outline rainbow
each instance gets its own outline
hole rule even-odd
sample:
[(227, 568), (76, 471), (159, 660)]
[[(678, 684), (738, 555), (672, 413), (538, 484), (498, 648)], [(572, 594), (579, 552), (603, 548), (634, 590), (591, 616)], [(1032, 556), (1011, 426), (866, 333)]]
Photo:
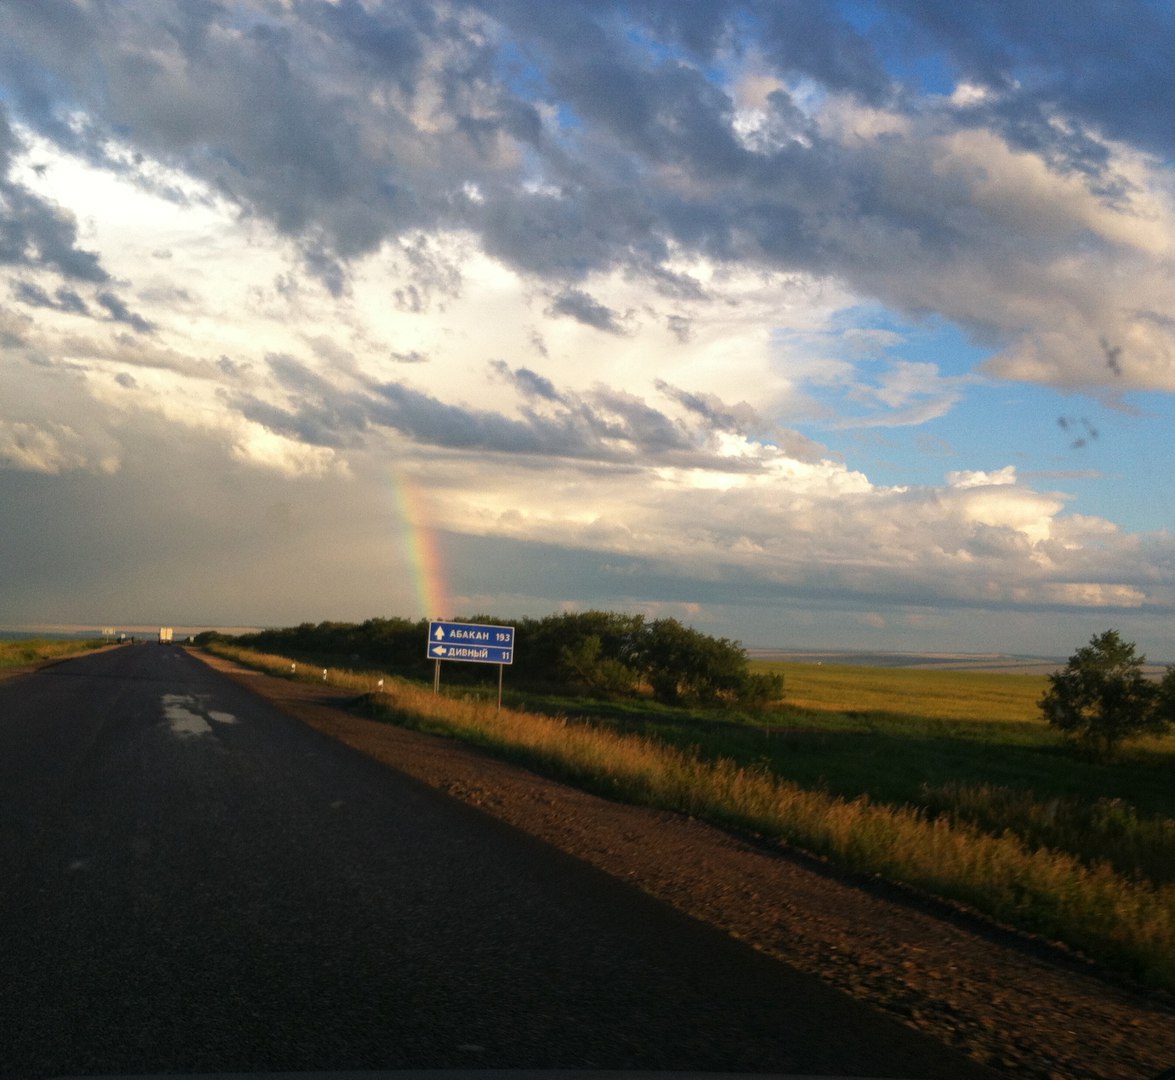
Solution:
[(402, 473), (392, 479), (395, 500), (401, 521), (405, 555), (410, 567), (421, 616), (431, 620), (449, 617), (449, 599), (443, 557), (435, 530), (431, 527), (426, 495)]

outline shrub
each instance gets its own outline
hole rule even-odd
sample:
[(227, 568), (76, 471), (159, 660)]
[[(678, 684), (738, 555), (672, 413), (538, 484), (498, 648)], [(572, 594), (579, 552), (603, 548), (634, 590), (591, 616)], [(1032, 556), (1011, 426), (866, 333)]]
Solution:
[(1160, 734), (1169, 730), (1175, 710), (1175, 668), (1168, 668), (1161, 684), (1148, 680), (1142, 670), (1146, 656), (1136, 655), (1134, 643), (1123, 641), (1116, 630), (1107, 630), (1071, 656), (1066, 668), (1049, 676), (1051, 686), (1040, 702), (1040, 707), (1049, 723), (1070, 735), (1086, 753), (1098, 760), (1111, 757), (1121, 740), (1145, 734)]

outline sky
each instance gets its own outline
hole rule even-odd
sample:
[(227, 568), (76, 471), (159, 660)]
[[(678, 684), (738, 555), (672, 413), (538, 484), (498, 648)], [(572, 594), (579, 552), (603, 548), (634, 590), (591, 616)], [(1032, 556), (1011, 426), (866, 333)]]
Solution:
[(1079, 0), (1052, 6), (1009, 0), (467, 0), (0, 0), (0, 625), (262, 626), (377, 617), (521, 617), (597, 608), (673, 618), (752, 647), (1068, 654), (1111, 626), (1155, 660), (1175, 660), (1175, 498), (1169, 476), (1175, 441), (1175, 8), (1158, 0)]

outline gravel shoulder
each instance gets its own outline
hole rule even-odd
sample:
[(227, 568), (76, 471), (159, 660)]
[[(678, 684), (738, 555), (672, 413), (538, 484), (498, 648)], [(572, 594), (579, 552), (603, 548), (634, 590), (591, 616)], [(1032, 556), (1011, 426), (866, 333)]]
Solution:
[(198, 658), (319, 731), (505, 821), (800, 970), (1009, 1075), (1054, 1080), (1143, 1080), (1175, 1065), (1175, 1002), (1106, 979), (1078, 956), (881, 882), (840, 874), (804, 854), (737, 836), (679, 814), (615, 803), (539, 775), (460, 742), (395, 727), (349, 714), (336, 689), (271, 677), (197, 651)]

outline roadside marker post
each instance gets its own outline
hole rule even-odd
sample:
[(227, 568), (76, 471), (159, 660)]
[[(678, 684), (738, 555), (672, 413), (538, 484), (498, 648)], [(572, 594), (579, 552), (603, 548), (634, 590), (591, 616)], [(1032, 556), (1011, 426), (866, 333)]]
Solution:
[(429, 636), (426, 648), (428, 656), (435, 660), (434, 679), (434, 694), (439, 692), (442, 661), (498, 664), (499, 669), (498, 708), (501, 707), (504, 665), (513, 663), (515, 627), (443, 621), (431, 621), (429, 627)]

